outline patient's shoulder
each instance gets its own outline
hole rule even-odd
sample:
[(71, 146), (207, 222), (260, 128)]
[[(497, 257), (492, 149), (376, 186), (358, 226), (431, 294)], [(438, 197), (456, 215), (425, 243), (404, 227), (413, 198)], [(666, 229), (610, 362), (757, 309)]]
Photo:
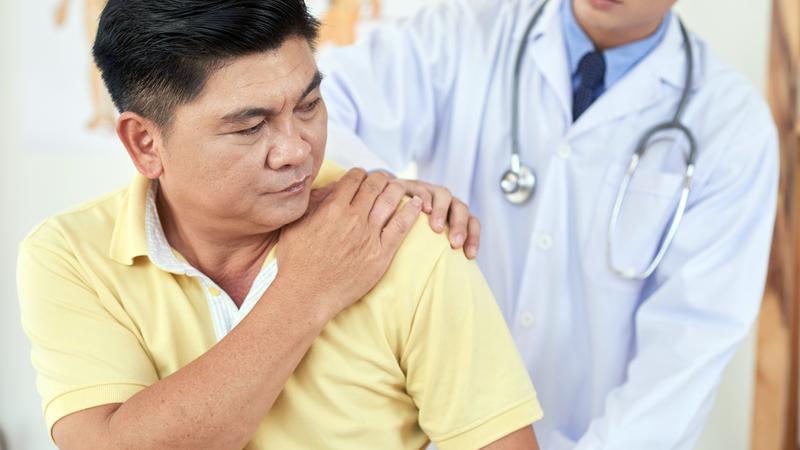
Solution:
[[(394, 297), (415, 297), (424, 287), (437, 262), (445, 252), (451, 251), (446, 231), (439, 234), (435, 233), (429, 225), (429, 216), (421, 213), (393, 259), (392, 263), (386, 273), (372, 292), (374, 293), (390, 286)], [(314, 183), (314, 188), (321, 188), (340, 179), (348, 170), (332, 161), (326, 160), (322, 165)], [(401, 206), (411, 199), (406, 198)], [(463, 253), (459, 252), (463, 258)]]
[[(449, 248), (449, 242), (446, 237), (446, 232), (439, 234), (433, 232), (429, 225), (428, 215), (421, 213), (394, 258), (390, 268), (384, 278), (388, 276), (402, 276), (405, 280), (409, 277), (419, 278), (429, 274), (442, 252)], [(337, 181), (346, 173), (346, 169), (332, 161), (326, 160), (322, 165), (314, 183), (314, 188), (320, 188)], [(401, 207), (411, 198), (405, 198)]]
[(403, 270), (417, 277), (426, 277), (432, 272), (433, 268), (445, 252), (452, 251), (447, 236), (447, 230), (441, 233), (436, 233), (431, 229), (428, 215), (421, 212), (410, 232), (401, 245), (393, 261), (390, 269)]
[(438, 235), (430, 228), (428, 215), (421, 212), (412, 228), (397, 251), (387, 271), (368, 296), (370, 301), (377, 297), (382, 297), (381, 302), (387, 302), (410, 312), (416, 308), (418, 302), (438, 265), (450, 263), (454, 257), (466, 259), (462, 251), (451, 249), (447, 236), (447, 230)]
[(107, 244), (116, 221), (120, 206), (125, 199), (128, 188), (123, 188), (98, 198), (88, 201), (45, 219), (32, 230), (28, 234), (21, 243), (22, 248), (38, 245), (66, 245), (70, 242), (82, 242), (82, 249), (89, 243)]

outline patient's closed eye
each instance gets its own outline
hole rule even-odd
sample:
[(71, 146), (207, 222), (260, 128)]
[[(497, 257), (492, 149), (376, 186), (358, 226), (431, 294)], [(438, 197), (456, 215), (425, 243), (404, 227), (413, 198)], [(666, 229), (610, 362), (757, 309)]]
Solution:
[(312, 113), (320, 103), (322, 98), (318, 98), (302, 106), (298, 109), (298, 112), (308, 114), (308, 113)]
[(261, 122), (260, 122), (256, 125), (250, 128), (243, 130), (237, 131), (236, 134), (243, 135), (253, 135), (260, 131), (263, 126), (264, 126), (265, 122), (263, 119)]

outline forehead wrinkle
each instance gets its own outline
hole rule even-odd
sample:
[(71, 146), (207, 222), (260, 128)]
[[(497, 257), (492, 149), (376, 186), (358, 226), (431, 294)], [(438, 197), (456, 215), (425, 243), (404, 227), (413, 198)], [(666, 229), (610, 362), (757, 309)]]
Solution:
[[(236, 86), (236, 89), (243, 89), (262, 84), (266, 84), (270, 85), (275, 84), (282, 84), (288, 78), (296, 76), (295, 74), (298, 69), (304, 62), (301, 57), (292, 67), (288, 69), (268, 80), (261, 77), (259, 79), (248, 81), (243, 84)], [(277, 71), (266, 71), (258, 70), (257, 73), (261, 74), (274, 73)], [(271, 62), (270, 66), (278, 65)], [(252, 65), (259, 65), (261, 64), (255, 63)]]

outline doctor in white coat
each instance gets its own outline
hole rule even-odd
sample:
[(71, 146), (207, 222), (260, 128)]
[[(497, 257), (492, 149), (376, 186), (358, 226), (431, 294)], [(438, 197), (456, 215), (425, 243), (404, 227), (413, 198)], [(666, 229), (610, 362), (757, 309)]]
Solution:
[[(482, 223), (479, 263), (489, 281), (538, 389), (546, 417), (535, 425), (543, 449), (692, 449), (710, 408), (721, 373), (758, 314), (764, 283), (776, 205), (778, 154), (774, 125), (765, 102), (747, 81), (716, 58), (702, 40), (690, 34), (692, 66), (677, 15), (669, 10), (676, 0), (549, 0), (527, 36), (525, 30), (543, 3), (539, 0), (450, 0), (423, 10), (408, 21), (376, 30), (353, 47), (324, 51), (319, 64), (326, 75), (322, 91), (330, 112), (332, 138), (349, 144), (330, 149), (341, 162), (397, 172), (415, 161), (422, 181), (443, 185), (467, 204)], [(639, 281), (612, 270), (612, 265), (641, 274), (666, 240), (686, 171), (689, 141), (675, 132), (660, 133), (648, 146), (630, 183), (610, 246), (609, 224), (618, 189), (641, 136), (652, 126), (672, 120), (684, 90), (688, 102), (680, 118), (696, 142), (695, 165), (685, 211), (670, 246), (652, 274)], [(537, 178), (531, 198), (517, 205), (507, 201), (499, 182), (511, 165), (514, 67), (522, 40), (527, 44), (519, 62), (519, 157)], [(437, 192), (431, 184), (409, 182), (410, 190)], [(688, 67), (692, 69), (690, 85), (686, 85)]]

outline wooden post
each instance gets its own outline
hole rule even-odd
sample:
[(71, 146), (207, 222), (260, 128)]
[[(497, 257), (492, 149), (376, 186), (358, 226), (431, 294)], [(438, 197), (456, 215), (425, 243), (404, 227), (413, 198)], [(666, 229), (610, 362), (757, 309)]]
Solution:
[(798, 393), (800, 345), (800, 183), (797, 178), (800, 173), (800, 96), (798, 90), (800, 77), (800, 0), (773, 0), (771, 42), (769, 62), (769, 99), (779, 132), (781, 148), (781, 175), (778, 208), (767, 286), (759, 322), (756, 381), (752, 442), (752, 450), (798, 450)]

